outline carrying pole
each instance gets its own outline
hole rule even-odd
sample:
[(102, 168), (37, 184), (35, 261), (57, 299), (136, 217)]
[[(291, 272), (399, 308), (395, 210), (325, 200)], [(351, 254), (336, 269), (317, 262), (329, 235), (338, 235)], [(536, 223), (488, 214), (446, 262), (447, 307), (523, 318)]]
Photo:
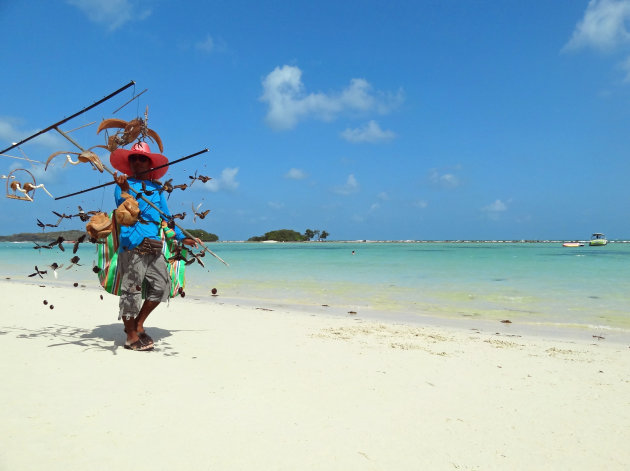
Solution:
[(16, 147), (17, 147), (26, 142), (57, 127), (74, 118), (84, 113), (106, 101), (130, 87), (136, 84), (133, 80), (127, 84), (114, 92), (89, 106), (58, 122), (26, 138), (19, 142), (13, 144), (9, 147), (1, 151), (0, 150), (0, 154), (3, 154)]
[[(169, 167), (175, 164), (209, 151), (207, 148), (202, 150), (160, 166), (154, 167), (146, 171), (139, 173), (138, 175), (151, 172), (155, 170), (160, 169), (164, 167)], [(111, 181), (106, 183), (82, 190), (55, 198), (55, 200), (58, 200), (84, 193), (97, 189), (112, 185), (116, 183), (115, 181)]]
[[(130, 188), (136, 198), (139, 194), (139, 197), (162, 215), (167, 221), (172, 219), (143, 195), (132, 188)], [(199, 240), (198, 243), (202, 246), (204, 250), (227, 266), (230, 265), (209, 249), (203, 242)], [(79, 148), (83, 153), (84, 149), (75, 141), (69, 136), (57, 127), (54, 127), (59, 133)], [(195, 237), (177, 223), (173, 222), (189, 239), (197, 240)], [(114, 172), (104, 164), (102, 164), (104, 170), (106, 170), (110, 175), (114, 176), (116, 172)]]

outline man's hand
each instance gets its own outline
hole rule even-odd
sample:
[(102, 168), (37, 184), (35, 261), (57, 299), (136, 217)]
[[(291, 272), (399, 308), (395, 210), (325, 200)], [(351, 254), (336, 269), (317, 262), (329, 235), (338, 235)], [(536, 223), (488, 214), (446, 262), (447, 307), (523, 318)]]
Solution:
[(201, 244), (201, 240), (198, 238), (193, 238), (195, 239), (190, 238), (186, 238), (181, 241), (182, 244), (196, 248), (199, 245), (197, 244)]
[(119, 175), (116, 171), (113, 176), (114, 180), (119, 186), (123, 192), (128, 192), (130, 188), (130, 187), (127, 181), (127, 175), (123, 174)]

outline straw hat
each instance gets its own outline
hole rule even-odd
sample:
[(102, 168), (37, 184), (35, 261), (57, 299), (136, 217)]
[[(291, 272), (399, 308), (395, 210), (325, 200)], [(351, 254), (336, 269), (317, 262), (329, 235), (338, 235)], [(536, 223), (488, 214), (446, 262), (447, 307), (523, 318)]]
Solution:
[[(133, 171), (129, 163), (129, 156), (136, 154), (147, 156), (151, 161), (151, 167), (157, 167), (163, 165), (168, 164), (168, 158), (161, 154), (151, 153), (149, 145), (145, 142), (137, 142), (129, 149), (118, 148), (110, 154), (110, 162), (113, 167), (129, 176), (133, 176)], [(147, 179), (158, 179), (165, 175), (168, 170), (168, 166), (156, 170), (143, 175), (143, 177)]]

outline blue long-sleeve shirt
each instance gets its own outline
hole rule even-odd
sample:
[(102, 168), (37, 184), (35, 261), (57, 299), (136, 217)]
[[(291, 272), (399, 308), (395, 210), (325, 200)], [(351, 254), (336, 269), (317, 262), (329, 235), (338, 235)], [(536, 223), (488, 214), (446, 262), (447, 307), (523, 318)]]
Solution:
[[(136, 198), (136, 193), (133, 191), (128, 191), (130, 195), (137, 199), (140, 212), (139, 217), (148, 223), (144, 223), (138, 222), (131, 226), (120, 226), (120, 250), (131, 250), (140, 244), (144, 238), (160, 240), (159, 231), (163, 218), (158, 211), (141, 198)], [(129, 187), (137, 192), (142, 192), (143, 196), (146, 198), (168, 216), (171, 216), (163, 192), (158, 191), (162, 186), (149, 180), (144, 180), (146, 191), (153, 192), (151, 195), (147, 195), (142, 188), (142, 184), (143, 180), (132, 178), (128, 178)], [(114, 198), (118, 207), (124, 200), (121, 196), (122, 191), (120, 187), (116, 185)], [(178, 227), (174, 228), (176, 240), (181, 241), (186, 237)]]

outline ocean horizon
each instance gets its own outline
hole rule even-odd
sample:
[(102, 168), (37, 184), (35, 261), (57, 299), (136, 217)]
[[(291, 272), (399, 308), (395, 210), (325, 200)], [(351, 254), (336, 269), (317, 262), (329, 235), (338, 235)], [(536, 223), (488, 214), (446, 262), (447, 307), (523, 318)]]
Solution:
[[(604, 247), (565, 247), (555, 242), (432, 242), (327, 241), (306, 243), (212, 242), (207, 246), (230, 265), (225, 266), (208, 254), (203, 258), (205, 268), (195, 263), (186, 268), (186, 295), (210, 299), (213, 287), (218, 291), (217, 301), (236, 304), (244, 303), (277, 308), (288, 306), (314, 312), (379, 316), (385, 319), (401, 319), (421, 321), (430, 319), (494, 322), (504, 321), (534, 328), (593, 329), (630, 336), (630, 317), (627, 312), (630, 298), (626, 288), (630, 273), (630, 244), (614, 242)], [(0, 275), (13, 281), (43, 283), (78, 283), (89, 286), (98, 285), (92, 269), (95, 258), (95, 248), (91, 243), (79, 246), (80, 266), (60, 269), (56, 280), (50, 268), (44, 278), (28, 277), (37, 265), (41, 271), (54, 262), (67, 265), (73, 250), (33, 250), (33, 244), (2, 242), (0, 246)]]

